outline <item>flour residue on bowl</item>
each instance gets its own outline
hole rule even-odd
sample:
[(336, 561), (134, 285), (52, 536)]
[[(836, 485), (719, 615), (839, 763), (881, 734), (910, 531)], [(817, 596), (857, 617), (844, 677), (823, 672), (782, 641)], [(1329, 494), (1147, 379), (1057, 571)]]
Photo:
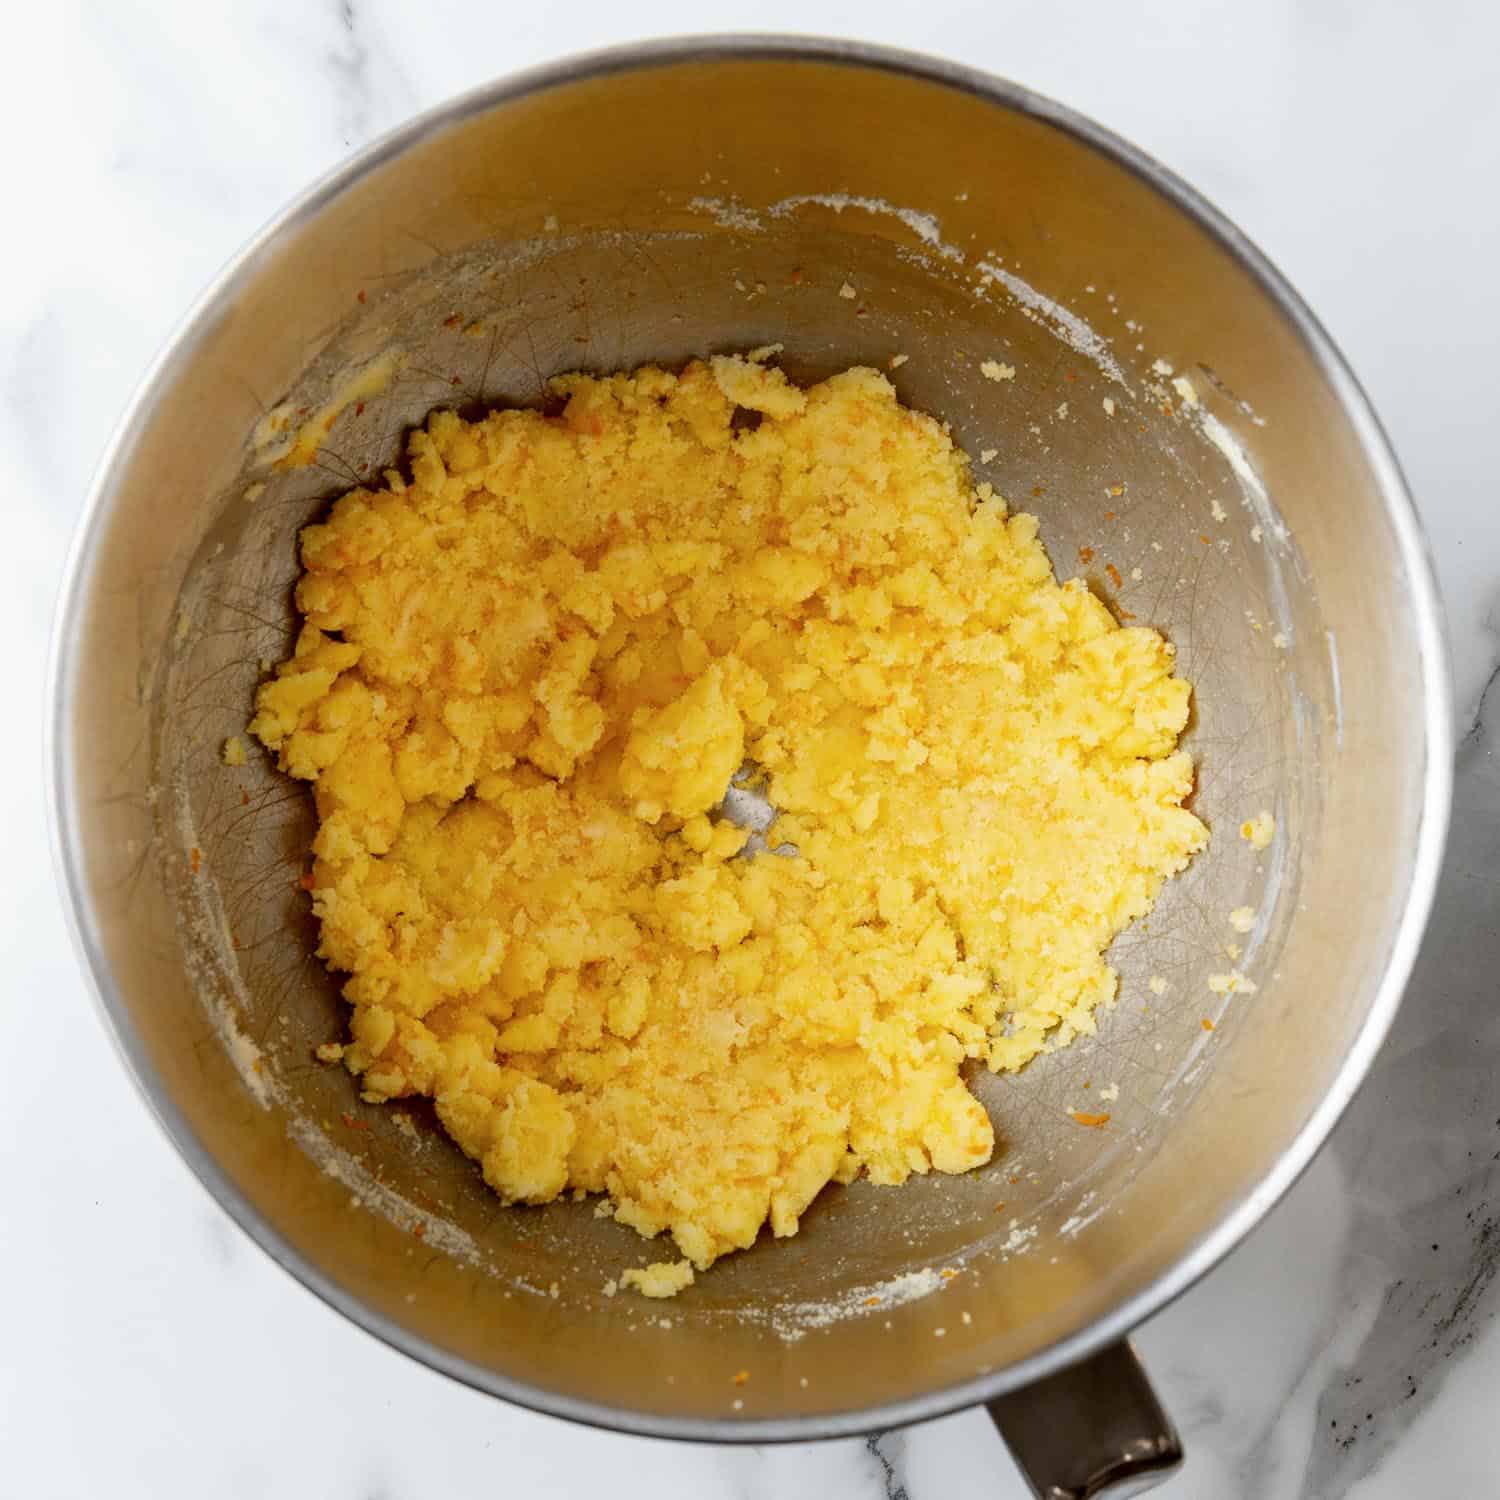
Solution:
[[(351, 1190), (350, 1209), (372, 1208), (399, 1229), (420, 1237), (422, 1245), (479, 1269), (491, 1269), (476, 1240), (451, 1221), (419, 1209), (375, 1177), (354, 1155), (336, 1145), (313, 1120), (288, 1111), (288, 1135), (324, 1173)], [(546, 1295), (545, 1291), (514, 1278), (510, 1283), (515, 1289)]]
[(693, 212), (708, 214), (720, 227), (747, 233), (764, 233), (764, 223), (760, 215), (734, 198), (729, 199), (700, 195), (690, 199), (688, 206)]
[[(1129, 392), (1131, 388), (1107, 338), (1081, 316), (998, 263), (992, 251), (974, 265), (980, 295), (998, 283), (1021, 308), (1023, 315), (1045, 326), (1060, 342), (1095, 365), (1106, 377)], [(942, 260), (961, 265), (967, 261), (963, 250), (943, 238), (940, 219), (931, 212), (891, 203), (878, 197), (847, 193), (821, 192), (792, 194), (775, 201), (764, 211), (773, 218), (785, 219), (807, 206), (823, 207), (839, 215), (851, 210), (895, 219)], [(710, 214), (721, 227), (748, 232), (763, 232), (765, 225), (760, 213), (735, 198), (697, 196), (688, 205), (694, 211)]]
[[(830, 1298), (808, 1300), (767, 1307), (748, 1307), (736, 1310), (736, 1320), (768, 1326), (783, 1342), (796, 1343), (810, 1332), (826, 1329), (848, 1320), (887, 1312), (932, 1296), (958, 1281), (964, 1272), (961, 1266), (926, 1266), (878, 1282), (856, 1285)], [(1012, 1219), (1006, 1239), (996, 1247), (1002, 1257), (1029, 1252), (1038, 1236), (1038, 1228)]]
[(738, 1320), (766, 1324), (785, 1342), (796, 1343), (809, 1332), (828, 1328), (846, 1320), (906, 1305), (942, 1290), (946, 1283), (938, 1268), (927, 1267), (880, 1282), (856, 1286), (833, 1298), (792, 1303), (764, 1308), (746, 1308), (737, 1313)]
[(998, 281), (1022, 308), (1023, 314), (1044, 323), (1061, 342), (1096, 365), (1105, 376), (1130, 392), (1130, 387), (1111, 350), (1109, 341), (1075, 312), (1042, 293), (1014, 273), (989, 260), (981, 260), (977, 265), (982, 287)]
[(1097, 1201), (1097, 1194), (1089, 1190), (1079, 1199), (1074, 1211), (1060, 1226), (1057, 1232), (1060, 1237), (1066, 1236), (1075, 1237), (1104, 1212), (1107, 1205)]
[(1240, 486), (1243, 502), (1253, 513), (1263, 533), (1269, 532), (1279, 544), (1286, 545), (1290, 534), (1271, 501), (1264, 483), (1253, 467), (1240, 441), (1212, 414), (1196, 409), (1197, 424), (1204, 437), (1223, 455)]
[(880, 198), (842, 193), (793, 194), (772, 204), (769, 211), (774, 218), (786, 218), (802, 207), (811, 205), (828, 208), (836, 214), (855, 209), (871, 215), (882, 215), (895, 218), (945, 260), (961, 261), (963, 256), (960, 250), (942, 239), (939, 221), (934, 214), (892, 204)]

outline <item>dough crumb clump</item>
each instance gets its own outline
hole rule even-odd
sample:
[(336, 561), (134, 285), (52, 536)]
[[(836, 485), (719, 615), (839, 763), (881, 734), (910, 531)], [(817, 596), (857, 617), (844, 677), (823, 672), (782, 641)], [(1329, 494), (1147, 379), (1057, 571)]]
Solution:
[(1236, 969), (1228, 973), (1210, 975), (1207, 980), (1209, 990), (1219, 995), (1230, 996), (1237, 994), (1251, 994), (1256, 992), (1257, 986)]
[[(296, 649), (259, 690), (252, 730), (291, 775), (313, 782), (318, 819), (310, 884), (322, 961), (343, 976), (353, 1015), (341, 1058), (370, 1102), (420, 1095), (506, 1203), (545, 1203), (568, 1191), (609, 1195), (616, 1219), (648, 1237), (669, 1233), (684, 1259), (620, 1277), (646, 1295), (667, 1295), (768, 1226), (786, 1237), (826, 1183), (962, 1172), (991, 1158), (993, 1127), (959, 1073), (968, 1059), (1004, 1072), (1094, 1029), (1094, 1011), (1117, 993), (1103, 950), (1208, 839), (1187, 809), (1194, 767), (1177, 745), (1191, 694), (1160, 634), (1119, 625), (1080, 580), (1056, 581), (1030, 514), (1010, 514), (935, 420), (901, 406), (883, 374), (857, 367), (802, 391), (771, 366), (725, 356), (684, 369), (553, 380), (561, 411), (504, 410), (472, 423), (440, 410), (409, 441), (409, 474), (350, 491), (302, 535)], [(728, 779), (749, 764), (777, 812), (762, 853), (740, 857), (749, 835), (719, 812)]]
[(619, 1279), (621, 1284), (632, 1286), (644, 1296), (657, 1299), (670, 1298), (694, 1282), (695, 1274), (691, 1261), (683, 1260), (675, 1263), (657, 1262), (642, 1269), (632, 1268), (624, 1270)]
[(1274, 837), (1276, 826), (1274, 817), (1267, 809), (1242, 822), (1240, 836), (1258, 851), (1266, 849), (1271, 843)]

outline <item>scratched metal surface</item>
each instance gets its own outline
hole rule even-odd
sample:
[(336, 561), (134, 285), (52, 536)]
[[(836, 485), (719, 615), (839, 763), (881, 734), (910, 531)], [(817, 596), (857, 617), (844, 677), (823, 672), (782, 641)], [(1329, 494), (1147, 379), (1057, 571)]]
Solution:
[[(824, 1192), (793, 1245), (766, 1244), (721, 1264), (694, 1295), (700, 1314), (800, 1317), (851, 1289), (930, 1265), (1036, 1250), (1028, 1231), (1068, 1229), (1103, 1211), (1170, 1137), (1173, 1123), (1254, 1015), (1254, 1005), (1209, 993), (1206, 975), (1239, 966), (1265, 987), (1296, 903), (1297, 849), (1318, 830), (1318, 740), (1333, 694), (1317, 601), (1289, 544), (1259, 529), (1230, 465), (1151, 365), (1153, 353), (1115, 339), (1123, 380), (1112, 379), (1024, 302), (896, 239), (848, 232), (830, 214), (804, 215), (796, 236), (722, 232), (556, 237), (450, 257), (373, 293), (334, 334), (294, 388), (262, 402), (313, 411), (363, 362), (392, 349), (405, 361), (387, 389), (339, 416), (311, 467), (278, 471), (247, 431), (241, 471), (216, 501), (180, 598), (180, 627), (159, 667), (154, 710), (156, 778), (172, 814), (162, 820), (181, 931), (206, 989), (228, 998), (266, 1084), (305, 1125), (303, 1143), (370, 1170), (397, 1200), (461, 1226), (478, 1258), (517, 1284), (596, 1299), (602, 1268), (638, 1262), (649, 1247), (584, 1204), (502, 1210), (421, 1107), (402, 1110), (416, 1132), (359, 1100), (348, 1076), (312, 1062), (312, 1048), (344, 1034), (336, 984), (315, 960), (307, 896), (296, 888), (315, 823), (308, 789), (281, 777), (256, 745), (242, 770), (222, 765), (224, 738), (244, 731), (256, 685), (292, 640), (297, 531), (341, 492), (401, 459), (404, 435), (434, 408), (538, 402), (548, 376), (572, 369), (607, 371), (780, 341), (795, 379), (907, 354), (892, 377), (904, 401), (940, 416), (1013, 507), (1034, 510), (1058, 574), (1081, 573), (1124, 616), (1165, 631), (1197, 692), (1187, 745), (1200, 766), (1194, 808), (1214, 832), (1210, 847), (1111, 952), (1121, 979), (1119, 1004), (1100, 1015), (1098, 1035), (1034, 1063), (1018, 1077), (974, 1077), (1001, 1142), (990, 1166), (962, 1177), (917, 1179), (898, 1191), (861, 1185)], [(1190, 370), (1203, 401), (1232, 429), (1249, 430), (1249, 417), (1206, 369)], [(1285, 835), (1261, 857), (1235, 834), (1239, 821), (1272, 808)], [(1253, 937), (1232, 933), (1226, 913), (1244, 904), (1261, 914)], [(1109, 1110), (1109, 1130), (1078, 1129), (1067, 1109)], [(1015, 366), (1015, 381), (985, 380), (978, 366), (990, 358)], [(1076, 310), (1117, 324), (1128, 312), (1097, 300)], [(1277, 632), (1311, 649), (1281, 649)], [(204, 874), (188, 875), (194, 846)]]

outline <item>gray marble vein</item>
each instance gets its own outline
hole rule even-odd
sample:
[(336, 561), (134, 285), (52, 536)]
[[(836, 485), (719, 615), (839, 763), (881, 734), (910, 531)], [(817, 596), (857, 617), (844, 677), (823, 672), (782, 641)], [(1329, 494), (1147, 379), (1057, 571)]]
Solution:
[(1453, 831), (1432, 921), (1404, 1004), (1376, 1069), (1334, 1138), (1331, 1148), (1347, 1169), (1356, 1211), (1349, 1239), (1349, 1276), (1384, 1284), (1378, 1313), (1349, 1368), (1326, 1387), (1318, 1406), (1325, 1436), (1309, 1464), (1308, 1493), (1343, 1493), (1338, 1487), (1368, 1472), (1423, 1408), (1439, 1396), (1455, 1362), (1500, 1308), (1500, 874), (1500, 763), (1493, 754), (1500, 728), (1500, 697), (1486, 688), (1458, 754)]
[(343, 145), (347, 148), (359, 145), (420, 107), (398, 58), (385, 43), (376, 23), (361, 0), (335, 0), (336, 43), (326, 52), (328, 76), (333, 85), (338, 104), (338, 127)]
[(904, 1457), (904, 1439), (900, 1431), (876, 1434), (865, 1440), (865, 1448), (878, 1465), (879, 1494), (886, 1500), (909, 1500), (908, 1491), (902, 1479), (900, 1466)]

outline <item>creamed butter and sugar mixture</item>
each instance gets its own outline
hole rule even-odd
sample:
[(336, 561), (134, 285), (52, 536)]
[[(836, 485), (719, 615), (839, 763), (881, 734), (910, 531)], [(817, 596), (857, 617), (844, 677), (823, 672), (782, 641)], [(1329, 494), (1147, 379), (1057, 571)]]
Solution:
[[(1194, 774), (1178, 744), (1191, 694), (1159, 633), (1120, 626), (1080, 581), (1056, 582), (1031, 515), (1008, 512), (934, 419), (904, 408), (881, 373), (856, 367), (803, 391), (763, 364), (724, 356), (685, 369), (557, 379), (562, 415), (507, 409), (473, 424), (440, 410), (410, 440), (410, 475), (349, 493), (302, 535), (296, 652), (260, 690), (252, 729), (291, 775), (313, 782), (319, 819), (311, 882), (323, 961), (346, 975), (352, 1037), (342, 1056), (371, 1101), (421, 1093), (502, 1199), (540, 1204), (572, 1188), (611, 1196), (618, 1220), (649, 1236), (668, 1230), (687, 1263), (638, 1275), (641, 1290), (667, 1295), (768, 1225), (784, 1237), (825, 1183), (971, 1169), (992, 1155), (992, 1125), (959, 1075), (966, 1058), (1008, 1071), (1086, 1031), (1117, 985), (1102, 952), (1207, 838), (1184, 805)], [(715, 814), (730, 779), (748, 765), (778, 812), (767, 852), (745, 855), (746, 831)]]

